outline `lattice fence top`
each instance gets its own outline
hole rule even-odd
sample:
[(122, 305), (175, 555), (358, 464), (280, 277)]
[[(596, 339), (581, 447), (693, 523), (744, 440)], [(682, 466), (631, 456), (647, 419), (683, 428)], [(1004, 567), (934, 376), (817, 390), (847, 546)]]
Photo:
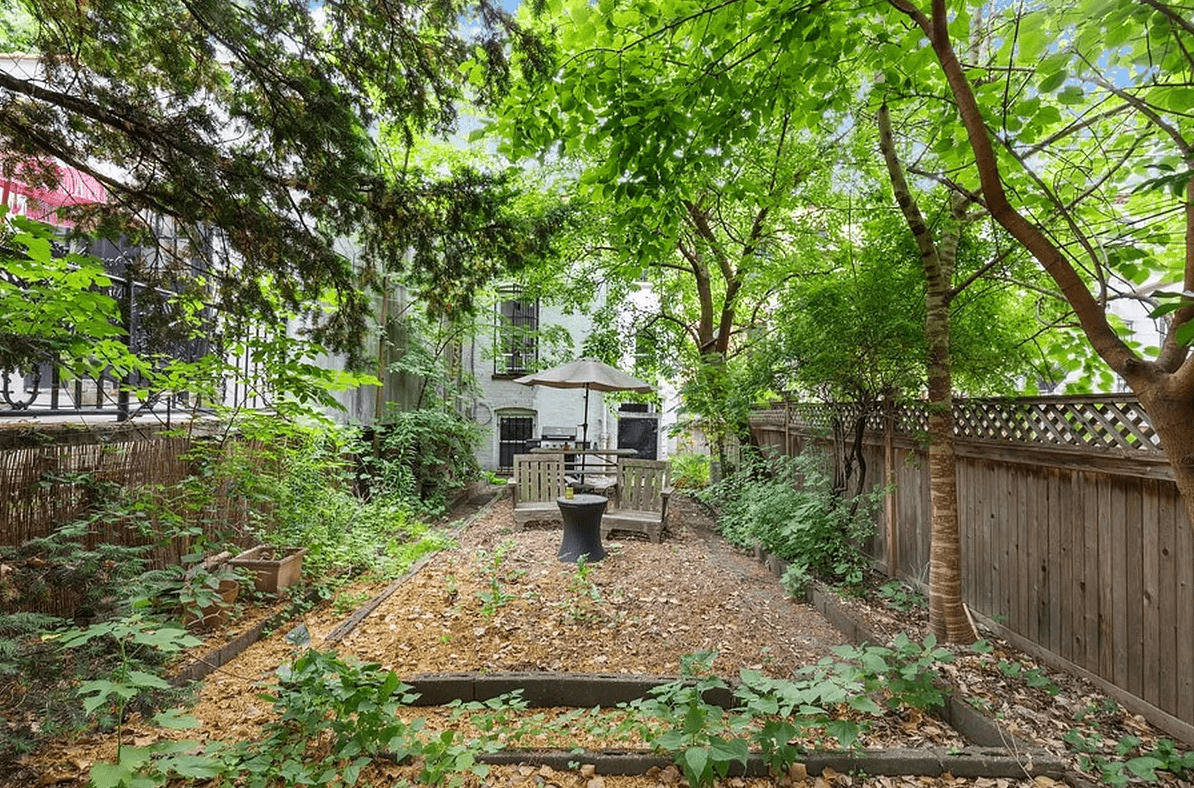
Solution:
[[(961, 439), (1003, 441), (1104, 450), (1161, 451), (1159, 440), (1138, 400), (1125, 394), (1100, 396), (979, 399), (958, 399), (954, 401), (955, 435)], [(890, 415), (894, 434), (922, 436), (928, 433), (928, 403), (793, 403), (774, 405), (770, 413), (787, 411), (792, 426), (815, 431), (829, 431), (835, 418), (851, 423), (865, 412), (868, 430), (882, 432), (886, 418)]]

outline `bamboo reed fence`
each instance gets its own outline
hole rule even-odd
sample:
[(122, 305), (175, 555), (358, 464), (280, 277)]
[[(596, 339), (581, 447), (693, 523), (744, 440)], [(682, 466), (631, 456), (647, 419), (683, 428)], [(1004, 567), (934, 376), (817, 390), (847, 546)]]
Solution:
[[(62, 526), (82, 521), (87, 523), (81, 546), (90, 551), (103, 544), (145, 548), (143, 556), (151, 569), (179, 563), (192, 548), (197, 533), (249, 543), (249, 513), (242, 501), (217, 489), (198, 490), (179, 484), (196, 472), (196, 444), (212, 438), (124, 424), (80, 430), (72, 426), (0, 429), (0, 545), (16, 547), (51, 535)], [(36, 601), (24, 600), (20, 608), (65, 618), (76, 615), (84, 589), (50, 585)], [(123, 502), (116, 515), (96, 516), (104, 500), (115, 493)]]

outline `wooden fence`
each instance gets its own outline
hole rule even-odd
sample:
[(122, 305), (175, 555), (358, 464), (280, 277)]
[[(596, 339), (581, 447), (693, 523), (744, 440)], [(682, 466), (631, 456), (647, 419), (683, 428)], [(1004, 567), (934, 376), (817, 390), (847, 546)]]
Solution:
[[(1188, 741), (1194, 741), (1194, 533), (1164, 455), (1139, 403), (1123, 396), (958, 401), (956, 441), (964, 598), (969, 607), (1026, 650), (1095, 679), (1113, 694)], [(894, 485), (879, 519), (872, 555), (892, 573), (924, 585), (928, 576), (930, 514), (925, 407), (879, 406), (868, 415), (864, 452), (870, 482)], [(826, 441), (832, 417), (856, 418), (859, 407), (786, 403), (751, 416), (754, 442), (795, 455), (810, 441)]]

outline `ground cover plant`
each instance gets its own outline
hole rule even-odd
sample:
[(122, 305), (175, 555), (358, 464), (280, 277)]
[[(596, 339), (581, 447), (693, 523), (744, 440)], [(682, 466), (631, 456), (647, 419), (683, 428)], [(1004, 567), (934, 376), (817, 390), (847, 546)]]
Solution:
[(747, 551), (759, 546), (791, 564), (784, 582), (793, 595), (800, 596), (809, 581), (814, 578), (855, 588), (860, 588), (870, 561), (860, 547), (874, 532), (874, 513), (882, 500), (875, 491), (850, 498), (833, 491), (824, 455), (813, 447), (794, 458), (751, 451), (744, 452), (741, 471), (709, 487), (701, 496), (718, 508), (718, 531), (731, 543)]
[[(398, 712), (417, 697), (394, 671), (342, 658), (335, 653), (307, 648), (278, 670), (277, 685), (261, 697), (272, 704), (276, 715), (253, 741), (207, 743), (171, 739), (140, 748), (118, 744), (116, 762), (95, 764), (90, 775), (96, 788), (166, 785), (224, 779), (251, 786), (351, 785), (374, 764), (414, 761), (419, 784), (459, 786), (468, 775), (484, 778), (490, 772), (480, 756), (527, 743), (562, 728), (600, 740), (638, 739), (655, 751), (671, 755), (692, 786), (707, 786), (726, 776), (732, 763), (744, 764), (751, 751), (764, 753), (774, 775), (783, 775), (793, 763), (818, 750), (855, 747), (868, 715), (882, 715), (884, 706), (929, 709), (941, 701), (928, 693), (887, 693), (883, 688), (889, 674), (913, 672), (921, 683), (931, 683), (934, 673), (920, 658), (920, 650), (906, 645), (876, 662), (876, 652), (844, 653), (845, 660), (826, 659), (791, 681), (766, 677), (756, 671), (743, 671), (735, 707), (727, 710), (703, 700), (706, 692), (730, 687), (710, 670), (715, 653), (707, 652), (686, 656), (679, 680), (657, 687), (648, 698), (622, 704), (612, 717), (597, 709), (575, 709), (561, 716), (528, 713), (519, 692), (486, 701), (449, 704), (451, 727), (441, 730), (423, 717)], [(110, 701), (119, 705), (161, 681), (152, 675), (130, 672), (122, 683), (99, 679), (79, 689), (90, 711)], [(177, 711), (158, 714), (155, 721), (169, 726), (184, 727), (188, 719)], [(167, 632), (151, 639), (154, 645), (169, 647), (178, 643), (178, 633)], [(149, 633), (135, 632), (134, 638), (150, 642)]]
[[(125, 704), (125, 742), (86, 767), (111, 784), (202, 783), (224, 773), (226, 785), (259, 778), (267, 785), (303, 784), (316, 778), (341, 784), (392, 785), (397, 783), (462, 784), (508, 780), (480, 761), (486, 753), (513, 746), (649, 748), (674, 760), (676, 777), (708, 781), (737, 762), (743, 750), (761, 754), (776, 770), (818, 750), (867, 747), (940, 726), (927, 711), (940, 703), (939, 681), (961, 677), (972, 683), (968, 697), (984, 697), (1007, 724), (1025, 724), (1017, 705), (1043, 710), (1021, 693), (1031, 691), (1052, 703), (1066, 702), (1085, 716), (1064, 723), (1079, 730), (1090, 753), (1069, 752), (1090, 779), (1141, 781), (1150, 768), (1158, 783), (1171, 784), (1186, 757), (1185, 749), (1136, 728), (1137, 746), (1113, 726), (1130, 716), (1114, 705), (1076, 693), (1071, 684), (997, 643), (988, 650), (944, 649), (932, 641), (895, 634), (886, 645), (842, 646), (825, 656), (802, 659), (806, 669), (785, 676), (791, 662), (771, 663), (762, 648), (744, 651), (738, 631), (727, 633), (727, 644), (739, 650), (732, 670), (708, 671), (713, 652), (688, 651), (670, 671), (687, 673), (692, 684), (671, 681), (643, 700), (612, 709), (529, 709), (518, 696), (428, 709), (407, 707), (397, 650), (362, 648), (395, 626), (400, 639), (418, 653), (435, 651), (445, 667), (476, 652), (476, 661), (462, 664), (508, 669), (523, 664), (490, 644), (541, 634), (546, 648), (615, 655), (628, 640), (652, 641), (651, 654), (673, 648), (672, 640), (694, 643), (729, 618), (721, 609), (697, 616), (684, 601), (724, 595), (721, 585), (699, 592), (694, 586), (727, 567), (731, 553), (700, 561), (690, 550), (692, 537), (674, 534), (660, 546), (638, 541), (615, 545), (606, 561), (572, 566), (554, 561), (558, 535), (544, 531), (510, 532), (510, 512), (493, 513), (460, 535), (465, 544), (426, 568), (364, 624), (370, 631), (336, 649), (311, 645), (344, 615), (326, 612), (326, 625), (307, 614), (301, 627), (259, 645), (276, 659), (264, 673), (251, 662), (214, 678), (216, 685), (246, 673), (248, 702), (258, 708), (257, 727), (172, 731), (151, 726), (147, 715), (174, 702), (155, 687), (154, 669), (121, 675), (114, 666), (71, 701), (81, 714), (86, 701), (98, 717), (118, 717), (121, 691), (138, 693)], [(769, 609), (752, 598), (753, 581), (734, 575), (724, 587), (736, 589), (728, 609), (743, 608), (744, 620), (759, 620)], [(730, 678), (738, 679), (738, 702), (726, 710), (709, 704), (691, 687), (715, 688)], [(674, 606), (679, 616), (661, 629), (622, 630), (663, 610)], [(480, 614), (496, 577), (504, 600), (488, 617)], [(228, 700), (217, 694), (191, 712), (203, 720)], [(757, 636), (776, 655), (784, 651), (771, 631), (757, 629)], [(781, 630), (807, 637), (812, 628), (786, 621)], [(985, 693), (976, 682), (979, 672), (1000, 684)], [(186, 724), (186, 714), (174, 712), (161, 719), (171, 725)], [(677, 501), (676, 509), (690, 517), (702, 509)], [(613, 659), (593, 664), (624, 669), (632, 663)], [(570, 775), (547, 780), (561, 786), (580, 778)], [(98, 633), (85, 648), (109, 639)], [(684, 568), (701, 567), (695, 577)]]
[[(448, 539), (427, 525), (428, 506), (407, 488), (394, 485), (366, 500), (354, 493), (356, 454), (365, 446), (347, 428), (303, 427), (263, 419), (244, 423), (244, 432), (227, 432), (223, 440), (197, 440), (190, 455), (194, 474), (173, 485), (127, 489), (88, 474), (70, 480), (85, 501), (77, 516), (48, 535), (0, 551), (0, 686), (6, 699), (5, 724), (0, 730), (0, 764), (32, 751), (43, 737), (78, 733), (90, 726), (117, 731), (130, 712), (146, 712), (179, 694), (162, 681), (172, 654), (199, 644), (184, 628), (230, 613), (234, 621), (247, 602), (268, 606), (272, 600), (255, 598), (248, 578), (219, 565), (204, 566), (204, 559), (218, 553), (236, 554), (247, 537), (277, 546), (307, 547), (305, 585), (291, 593), (295, 603), (306, 597), (330, 598), (352, 578), (393, 579), (421, 556), (446, 546)], [(184, 544), (182, 564), (151, 569), (148, 557), (157, 545)], [(72, 619), (32, 612), (54, 593), (75, 600)], [(124, 527), (132, 545), (90, 540), (94, 531)], [(249, 512), (249, 533), (220, 525), (228, 510)], [(76, 681), (87, 682), (94, 693), (83, 708), (72, 698)], [(239, 581), (242, 591), (236, 603), (223, 598), (222, 582)], [(134, 749), (126, 753), (123, 769), (130, 769), (143, 754)], [(391, 465), (375, 463), (373, 472), (383, 479)]]

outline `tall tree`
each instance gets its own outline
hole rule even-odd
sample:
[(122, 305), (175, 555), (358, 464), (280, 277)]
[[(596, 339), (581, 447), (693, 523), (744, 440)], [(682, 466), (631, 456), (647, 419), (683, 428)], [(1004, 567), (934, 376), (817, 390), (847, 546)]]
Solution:
[(704, 8), (668, 3), (569, 0), (552, 4), (552, 13), (537, 22), (561, 41), (557, 78), (537, 85), (515, 84), (497, 127), (515, 155), (554, 149), (580, 167), (580, 197), (607, 210), (606, 243), (616, 277), (649, 280), (658, 300), (651, 317), (656, 325), (681, 338), (689, 371), (689, 404), (718, 431), (736, 429), (723, 404), (732, 396), (726, 364), (751, 325), (777, 265), (791, 265), (802, 224), (815, 229), (817, 211), (799, 212), (828, 178), (831, 143), (813, 144), (801, 130), (811, 112), (829, 106), (825, 97), (849, 87), (844, 74), (805, 85), (806, 53), (778, 56), (773, 63), (754, 56), (756, 46), (819, 48), (832, 36), (819, 25), (830, 18), (805, 13), (808, 3), (753, 6), (733, 2)]
[(972, 642), (978, 638), (962, 604), (961, 546), (957, 504), (957, 477), (954, 444), (952, 357), (950, 348), (952, 325), (952, 303), (959, 290), (953, 286), (957, 252), (967, 225), (972, 219), (968, 214), (969, 202), (963, 195), (952, 195), (938, 232), (934, 233), (908, 183), (903, 165), (896, 149), (889, 108), (885, 102), (878, 110), (880, 148), (889, 174), (896, 202), (903, 214), (920, 253), (925, 283), (925, 325), (929, 415), (929, 482), (931, 503), (929, 601), (929, 625), (934, 634), (949, 642)]
[[(509, 44), (518, 47), (528, 72), (546, 51), (491, 0), (327, 2), (314, 6), (304, 0), (265, 0), (248, 4), (226, 0), (110, 0), (81, 4), (68, 0), (19, 0), (35, 19), (29, 57), (0, 72), (0, 144), (3, 172), (49, 186), (61, 177), (51, 158), (89, 174), (108, 187), (109, 204), (78, 210), (87, 227), (152, 242), (152, 217), (171, 217), (185, 233), (212, 227), (236, 259), (233, 266), (200, 265), (203, 279), (216, 282), (221, 305), (275, 319), (278, 303), (293, 311), (330, 298), (336, 308), (317, 325), (317, 334), (336, 347), (351, 347), (364, 330), (368, 307), (367, 288), (385, 272), (404, 269), (408, 249), (425, 242), (445, 213), (486, 212), (506, 198), (505, 183), (471, 173), (461, 174), (444, 187), (413, 168), (383, 166), (387, 154), (375, 142), (378, 128), (393, 128), (406, 149), (422, 134), (445, 134), (454, 128), (458, 103), (470, 97), (486, 103), (501, 94), (509, 78)], [(478, 223), (465, 222), (436, 236), (441, 249), (467, 242)], [(213, 251), (195, 236), (174, 265), (185, 270)], [(472, 270), (448, 254), (433, 259), (456, 272), (459, 283), (476, 281)], [(358, 245), (351, 260), (338, 241), (347, 237)], [(519, 247), (505, 243), (501, 253), (517, 260)]]
[[(981, 18), (955, 17), (943, 0), (932, 0), (927, 10), (908, 0), (889, 0), (926, 38), (957, 107), (959, 128), (972, 155), (980, 198), (993, 217), (1035, 257), (1071, 306), (1092, 348), (1127, 382), (1140, 399), (1169, 459), (1188, 511), (1194, 520), (1194, 435), (1188, 428), (1194, 416), (1194, 360), (1187, 346), (1194, 306), (1184, 295), (1171, 301), (1171, 326), (1155, 359), (1140, 354), (1117, 332), (1106, 311), (1116, 279), (1131, 281), (1141, 259), (1155, 255), (1161, 265), (1171, 262), (1183, 292), (1194, 292), (1194, 121), (1187, 110), (1194, 77), (1194, 26), (1187, 7), (1158, 0), (1081, 0), (1044, 7), (1014, 18), (1008, 29), (1000, 82), (976, 85), (954, 42)], [(1149, 211), (1117, 223), (1117, 235), (1109, 242), (1091, 233), (1073, 194), (1092, 195), (1103, 190), (1107, 206), (1145, 196)], [(1081, 149), (1081, 159), (1069, 174), (1083, 177), (1070, 190), (1063, 180), (1045, 180), (1035, 169), (1041, 159), (1058, 151), (1052, 130), (1062, 127), (1081, 129), (1080, 139), (1098, 141)], [(1060, 237), (1041, 217), (1044, 208), (1060, 218), (1067, 233)], [(1141, 223), (1153, 231), (1148, 239), (1140, 236)], [(1140, 198), (1131, 205), (1142, 211)], [(1165, 218), (1180, 217), (1172, 226)]]

